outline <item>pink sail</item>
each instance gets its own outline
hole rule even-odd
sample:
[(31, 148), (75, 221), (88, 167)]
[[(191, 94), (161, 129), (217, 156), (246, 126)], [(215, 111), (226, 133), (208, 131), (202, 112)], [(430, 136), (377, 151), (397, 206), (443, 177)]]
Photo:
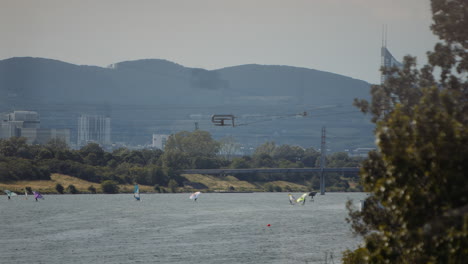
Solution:
[(43, 200), (43, 197), (39, 192), (33, 191), (34, 197), (35, 199), (39, 199), (42, 198)]

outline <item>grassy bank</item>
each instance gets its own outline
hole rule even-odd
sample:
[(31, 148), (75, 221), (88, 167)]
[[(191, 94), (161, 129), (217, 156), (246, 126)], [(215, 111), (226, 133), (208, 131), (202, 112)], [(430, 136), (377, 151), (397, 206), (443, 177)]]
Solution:
[(207, 187), (209, 191), (220, 192), (226, 191), (249, 192), (259, 192), (268, 191), (270, 186), (275, 187), (279, 187), (283, 191), (307, 191), (308, 189), (306, 186), (289, 182), (283, 181), (276, 181), (265, 183), (253, 183), (245, 181), (239, 181), (236, 177), (232, 176), (217, 177), (208, 175), (192, 174), (183, 174), (184, 177), (191, 182), (203, 184)]
[[(58, 193), (55, 188), (57, 184), (61, 184), (65, 189), (70, 185), (74, 185), (77, 190), (81, 193), (85, 193), (89, 192), (88, 189), (91, 185), (95, 188), (97, 193), (102, 193), (101, 185), (99, 183), (95, 183), (83, 180), (73, 177), (61, 174), (51, 174), (51, 180), (29, 181), (19, 181), (4, 183), (0, 183), (0, 190), (8, 189), (19, 194), (24, 194), (24, 188), (29, 187), (33, 190), (38, 191), (42, 193)], [(120, 192), (133, 192), (133, 185), (119, 185)], [(154, 191), (153, 186), (144, 186), (140, 185), (141, 192), (150, 192)]]
[[(227, 191), (246, 192), (260, 192), (267, 191), (273, 187), (278, 188), (283, 191), (309, 191), (306, 186), (284, 181), (277, 181), (266, 183), (252, 183), (245, 181), (241, 181), (233, 176), (216, 177), (208, 175), (192, 174), (186, 174), (182, 175), (190, 182), (207, 186), (200, 191), (213, 192), (223, 192)], [(65, 189), (70, 185), (75, 186), (79, 193), (89, 193), (88, 187), (93, 186), (98, 194), (103, 192), (100, 184), (87, 181), (61, 174), (51, 174), (51, 180), (30, 181), (0, 182), (0, 190), (10, 190), (19, 194), (23, 194), (26, 187), (29, 187), (33, 190), (43, 193), (58, 193), (56, 189), (56, 184), (61, 184)], [(133, 192), (133, 185), (128, 184), (124, 185), (118, 185), (120, 193), (129, 193)], [(177, 192), (189, 192), (199, 190), (187, 184), (186, 186), (177, 188)], [(154, 186), (139, 185), (141, 193), (150, 192), (155, 192)]]

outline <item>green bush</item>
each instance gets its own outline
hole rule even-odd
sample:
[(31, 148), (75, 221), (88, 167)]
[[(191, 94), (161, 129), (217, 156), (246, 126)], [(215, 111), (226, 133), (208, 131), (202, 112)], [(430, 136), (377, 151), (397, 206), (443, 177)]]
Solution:
[(273, 184), (269, 183), (268, 183), (264, 185), (264, 190), (268, 192), (274, 192), (274, 188)]
[(159, 193), (161, 193), (161, 187), (157, 184), (155, 185), (154, 186), (154, 190)]
[(281, 186), (274, 186), (274, 191), (277, 192), (282, 192), (282, 190)]
[(168, 188), (170, 189), (172, 193), (175, 193), (176, 191), (177, 186), (178, 188), (178, 183), (173, 179), (171, 179), (168, 184)]
[(119, 188), (117, 184), (114, 181), (110, 180), (106, 180), (101, 183), (101, 186), (104, 193), (110, 194), (114, 194), (119, 192)]
[(63, 194), (64, 192), (64, 188), (61, 184), (57, 183), (55, 187), (55, 188), (58, 193)]
[(96, 192), (97, 192), (95, 187), (92, 185), (88, 187), (88, 191), (94, 194), (96, 194)]
[(74, 185), (70, 184), (67, 188), (67, 192), (73, 194), (77, 194), (78, 192), (78, 191)]

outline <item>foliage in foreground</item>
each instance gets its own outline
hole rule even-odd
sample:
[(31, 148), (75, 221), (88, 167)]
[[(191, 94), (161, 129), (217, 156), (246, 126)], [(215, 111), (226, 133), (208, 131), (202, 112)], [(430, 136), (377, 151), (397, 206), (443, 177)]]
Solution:
[[(372, 87), (372, 102), (356, 101), (357, 105), (366, 113), (371, 113), (376, 124), (376, 139), (379, 150), (370, 153), (361, 170), (362, 184), (370, 194), (362, 211), (355, 211), (348, 202), (350, 221), (355, 232), (364, 237), (365, 244), (356, 250), (344, 252), (343, 263), (464, 263), (468, 257), (468, 180), (466, 176), (468, 151), (468, 83), (467, 79), (468, 61), (468, 21), (466, 0), (432, 0), (432, 7), (434, 22), (432, 29), (445, 42), (437, 44), (434, 52), (429, 53), (430, 65), (424, 67), (420, 70), (415, 69), (415, 58), (405, 57), (404, 69), (382, 69), (392, 75), (383, 85)], [(435, 67), (439, 67), (441, 74), (438, 82), (433, 79), (432, 72)]]

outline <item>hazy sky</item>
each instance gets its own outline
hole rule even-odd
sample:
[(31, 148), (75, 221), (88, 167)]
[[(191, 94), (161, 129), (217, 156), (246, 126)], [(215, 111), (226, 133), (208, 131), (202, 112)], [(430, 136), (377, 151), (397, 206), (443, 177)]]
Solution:
[(399, 61), (406, 54), (417, 56), (420, 64), (426, 62), (426, 51), (431, 50), (437, 40), (428, 27), (432, 24), (429, 0), (131, 0), (0, 0), (0, 60), (26, 56), (50, 58), (75, 64), (104, 66), (121, 61), (151, 58), (167, 59), (185, 66), (212, 69), (251, 63), (261, 64), (298, 66), (341, 74), (374, 83), (379, 82), (380, 53), (382, 25), (388, 24), (388, 48)]

